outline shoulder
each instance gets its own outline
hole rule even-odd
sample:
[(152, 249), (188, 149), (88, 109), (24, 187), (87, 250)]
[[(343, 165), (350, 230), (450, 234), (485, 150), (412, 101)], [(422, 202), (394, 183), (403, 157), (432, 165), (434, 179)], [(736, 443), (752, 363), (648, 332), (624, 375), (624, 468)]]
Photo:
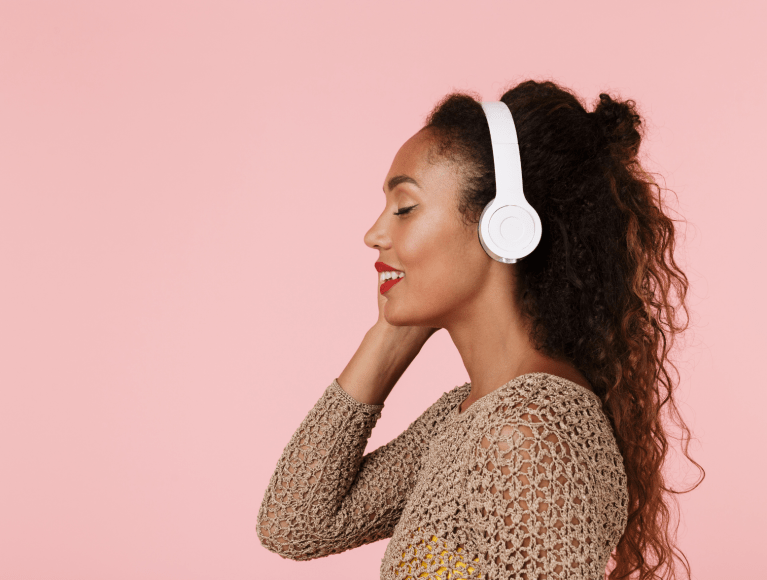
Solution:
[(522, 464), (540, 464), (541, 468), (552, 469), (582, 474), (583, 478), (597, 488), (590, 491), (612, 495), (621, 495), (625, 489), (626, 479), (622, 457), (609, 420), (603, 411), (601, 401), (594, 393), (566, 379), (545, 373), (532, 373), (522, 377), (518, 384), (499, 393), (489, 405), (484, 406), (474, 419), (467, 449), (469, 462), (475, 465), (492, 457), (497, 457), (496, 464), (509, 461), (518, 467)]
[(494, 432), (502, 427), (512, 427), (526, 433), (533, 431), (538, 436), (554, 435), (571, 440), (575, 445), (587, 438), (597, 437), (606, 444), (614, 440), (611, 426), (603, 411), (601, 402), (597, 395), (581, 386), (560, 377), (546, 373), (530, 373), (521, 377), (519, 382), (507, 389), (500, 391), (491, 404), (484, 407), (477, 417), (474, 424), (479, 431)]
[(568, 502), (589, 498), (581, 507), (600, 505), (605, 509), (606, 525), (622, 532), (625, 523), (627, 498), (627, 481), (621, 454), (616, 442), (610, 422), (602, 410), (601, 401), (596, 395), (571, 381), (543, 373), (524, 376), (518, 388), (503, 393), (477, 417), (473, 434), (469, 441), (467, 470), (488, 480), (510, 476), (523, 488), (535, 479), (546, 480), (552, 493), (559, 487)]

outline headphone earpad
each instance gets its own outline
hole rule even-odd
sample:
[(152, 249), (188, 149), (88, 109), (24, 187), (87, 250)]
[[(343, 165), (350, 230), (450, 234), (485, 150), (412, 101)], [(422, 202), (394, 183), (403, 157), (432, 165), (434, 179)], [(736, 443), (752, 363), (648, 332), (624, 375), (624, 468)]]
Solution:
[[(535, 237), (535, 221), (529, 210), (523, 207), (515, 205), (507, 205), (499, 207), (491, 207), (493, 199), (483, 212), (480, 227), (480, 241), (489, 242), (494, 253), (506, 259), (515, 260), (529, 253), (529, 247)], [(482, 237), (482, 231), (487, 233), (488, 240)]]

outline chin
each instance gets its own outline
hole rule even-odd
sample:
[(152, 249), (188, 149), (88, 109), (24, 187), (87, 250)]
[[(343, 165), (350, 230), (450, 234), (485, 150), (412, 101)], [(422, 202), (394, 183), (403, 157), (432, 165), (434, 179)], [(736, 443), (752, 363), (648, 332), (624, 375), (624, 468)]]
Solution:
[(396, 313), (388, 311), (388, 303), (384, 312), (384, 316), (386, 320), (390, 325), (399, 327), (410, 326), (420, 326), (431, 327), (436, 325), (432, 324), (427, 320), (421, 319), (423, 318), (411, 316), (406, 313)]
[(389, 302), (385, 307), (384, 316), (386, 320), (390, 325), (395, 326), (408, 326), (412, 325), (412, 321), (410, 319), (407, 315), (403, 316), (401, 313), (393, 312), (397, 310), (396, 308), (392, 309)]

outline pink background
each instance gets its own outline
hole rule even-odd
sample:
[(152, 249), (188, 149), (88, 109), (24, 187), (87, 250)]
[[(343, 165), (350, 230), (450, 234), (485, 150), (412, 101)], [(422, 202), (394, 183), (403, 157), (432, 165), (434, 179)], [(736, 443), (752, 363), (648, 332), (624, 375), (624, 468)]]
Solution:
[[(763, 575), (764, 521), (765, 380), (759, 364), (765, 347), (764, 260), (766, 83), (760, 2), (558, 2), (293, 2), (1, 2), (0, 15), (0, 579), (135, 579), (377, 578), (386, 541), (308, 563), (285, 560), (261, 547), (255, 532), (256, 515), (275, 463), (304, 416), (347, 363), (376, 317), (376, 253), (362, 239), (383, 208), (381, 185), (396, 152), (438, 100), (452, 90), (469, 89), (492, 101), (513, 81), (552, 78), (576, 90), (591, 106), (601, 90), (636, 100), (648, 124), (647, 167), (664, 175), (680, 218), (679, 260), (690, 279), (691, 328), (675, 355), (681, 372), (680, 407), (697, 437), (691, 451), (709, 472), (702, 486), (682, 499), (681, 544), (698, 579), (757, 577)], [(392, 439), (444, 392), (469, 379), (446, 332), (433, 337), (394, 389), (368, 445), (368, 452)]]

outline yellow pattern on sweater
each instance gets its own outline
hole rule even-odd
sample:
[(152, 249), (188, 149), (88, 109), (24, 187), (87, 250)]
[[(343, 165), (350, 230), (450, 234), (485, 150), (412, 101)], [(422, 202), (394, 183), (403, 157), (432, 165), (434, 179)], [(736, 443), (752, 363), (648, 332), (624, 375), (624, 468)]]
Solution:
[[(474, 571), (473, 567), (468, 565), (461, 560), (460, 555), (462, 548), (455, 549), (458, 554), (453, 554), (446, 549), (441, 551), (439, 561), (441, 567), (436, 570), (436, 574), (441, 578), (443, 573), (447, 573), (446, 580), (451, 580), (455, 572), (455, 579), (466, 578), (460, 571), (448, 569), (445, 564), (451, 564), (456, 567), (466, 568), (469, 573)], [(426, 554), (423, 559), (413, 558), (406, 562), (408, 550), (413, 549), (413, 554), (417, 556), (417, 549), (412, 545), (408, 545), (407, 549), (402, 554), (403, 561), (399, 564), (401, 568), (408, 565), (407, 574), (415, 574), (415, 577), (422, 578), (428, 578), (430, 574), (426, 571), (416, 574), (421, 566), (426, 567), (429, 565), (424, 560), (431, 560), (434, 556), (430, 553)], [(439, 543), (439, 539), (433, 534), (430, 541)], [(414, 580), (412, 576), (407, 576), (404, 580)], [(419, 545), (420, 547), (426, 543), (422, 540)], [(426, 546), (429, 551), (432, 551), (431, 546)], [(479, 556), (473, 561), (478, 562)], [(455, 562), (450, 562), (455, 558)]]

